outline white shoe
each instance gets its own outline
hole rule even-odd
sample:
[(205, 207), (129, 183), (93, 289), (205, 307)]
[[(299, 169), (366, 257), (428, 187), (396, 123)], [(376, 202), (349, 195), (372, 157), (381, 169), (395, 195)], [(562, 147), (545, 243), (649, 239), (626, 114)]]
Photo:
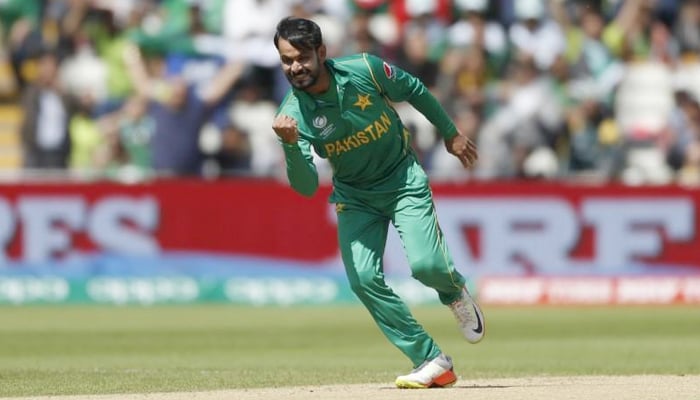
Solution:
[(442, 352), (439, 356), (431, 360), (427, 360), (417, 368), (413, 370), (410, 374), (397, 377), (395, 383), (398, 388), (411, 389), (442, 387), (447, 387), (451, 386), (456, 382), (457, 378), (453, 371), (453, 364), (451, 358)]
[(485, 321), (481, 310), (479, 306), (468, 293), (466, 287), (462, 288), (462, 297), (458, 300), (450, 304), (449, 306), (458, 322), (463, 335), (469, 343), (477, 343), (483, 338), (485, 331)]

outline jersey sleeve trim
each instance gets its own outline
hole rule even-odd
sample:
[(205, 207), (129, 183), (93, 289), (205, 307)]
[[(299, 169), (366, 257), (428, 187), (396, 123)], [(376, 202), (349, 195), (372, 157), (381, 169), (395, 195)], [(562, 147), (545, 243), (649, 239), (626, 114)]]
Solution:
[(367, 66), (371, 78), (373, 82), (377, 88), (379, 92), (383, 95), (384, 91), (378, 82), (375, 76), (372, 68), (367, 56), (367, 53), (363, 53), (362, 56), (364, 61)]

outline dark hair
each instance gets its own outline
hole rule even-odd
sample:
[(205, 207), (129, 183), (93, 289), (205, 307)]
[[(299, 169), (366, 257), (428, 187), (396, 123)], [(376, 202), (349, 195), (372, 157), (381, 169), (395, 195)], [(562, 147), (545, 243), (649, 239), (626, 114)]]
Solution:
[(312, 21), (307, 19), (295, 17), (286, 17), (280, 21), (277, 25), (274, 41), (275, 47), (279, 49), (278, 43), (280, 38), (288, 41), (293, 46), (298, 49), (309, 50), (315, 50), (323, 44), (322, 35), (320, 27)]

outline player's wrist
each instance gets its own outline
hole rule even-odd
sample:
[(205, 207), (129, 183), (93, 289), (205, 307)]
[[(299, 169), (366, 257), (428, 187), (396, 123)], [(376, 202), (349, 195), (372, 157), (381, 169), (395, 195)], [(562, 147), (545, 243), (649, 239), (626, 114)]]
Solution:
[(298, 143), (296, 140), (292, 142), (282, 141), (282, 146), (285, 148), (290, 149), (294, 149), (299, 148)]
[(445, 140), (450, 140), (458, 136), (459, 135), (459, 131), (456, 129), (452, 130), (451, 130), (443, 134), (444, 141)]

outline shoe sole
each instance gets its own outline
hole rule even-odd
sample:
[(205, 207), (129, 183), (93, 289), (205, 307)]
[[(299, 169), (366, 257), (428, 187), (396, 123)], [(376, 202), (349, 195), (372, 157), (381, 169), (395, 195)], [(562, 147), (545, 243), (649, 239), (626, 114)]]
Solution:
[(416, 382), (409, 381), (405, 380), (401, 380), (397, 379), (395, 383), (398, 389), (417, 389), (440, 388), (444, 388), (453, 386), (456, 382), (457, 378), (453, 371), (451, 370), (444, 373), (436, 378), (431, 383), (427, 385)]

